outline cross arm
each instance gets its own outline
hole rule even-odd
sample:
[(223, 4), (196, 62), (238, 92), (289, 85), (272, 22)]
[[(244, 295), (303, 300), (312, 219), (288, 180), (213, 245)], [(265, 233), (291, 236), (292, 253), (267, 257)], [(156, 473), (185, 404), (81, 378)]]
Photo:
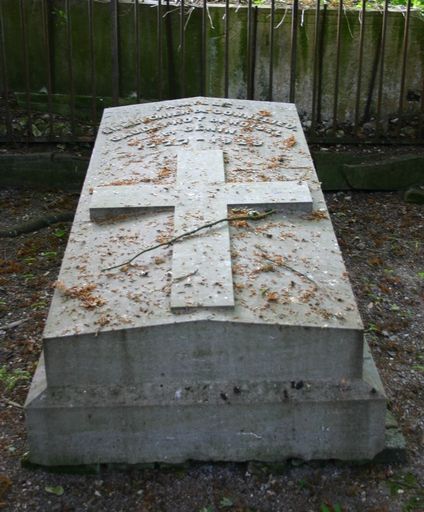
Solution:
[(90, 220), (97, 221), (123, 214), (141, 212), (154, 208), (171, 208), (175, 206), (177, 199), (173, 186), (163, 186), (148, 184), (142, 184), (138, 185), (128, 185), (97, 187), (93, 192), (90, 205)]
[(224, 195), (227, 205), (241, 207), (257, 207), (263, 209), (274, 209), (278, 211), (312, 212), (313, 202), (308, 185), (303, 182), (290, 182), (260, 182), (238, 183), (227, 183), (225, 187)]

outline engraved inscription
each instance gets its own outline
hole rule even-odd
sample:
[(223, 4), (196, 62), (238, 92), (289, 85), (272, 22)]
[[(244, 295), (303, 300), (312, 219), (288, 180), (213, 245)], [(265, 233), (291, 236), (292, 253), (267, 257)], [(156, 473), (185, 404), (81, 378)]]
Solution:
[[(286, 121), (273, 119), (271, 114), (265, 110), (254, 113), (244, 112), (243, 108), (233, 107), (231, 102), (227, 102), (208, 104), (200, 102), (192, 103), (188, 102), (175, 105), (158, 106), (156, 112), (143, 118), (139, 116), (106, 126), (102, 128), (102, 133), (110, 136), (109, 141), (116, 142), (135, 136), (144, 136), (139, 142), (145, 142), (146, 146), (150, 148), (161, 146), (178, 146), (188, 144), (191, 139), (198, 141), (202, 138), (200, 134), (204, 132), (223, 136), (209, 141), (227, 144), (233, 143), (242, 146), (260, 146), (264, 143), (257, 138), (248, 141), (246, 134), (256, 132), (266, 134), (272, 137), (284, 137), (298, 129), (293, 118)], [(160, 129), (161, 140), (150, 140)]]

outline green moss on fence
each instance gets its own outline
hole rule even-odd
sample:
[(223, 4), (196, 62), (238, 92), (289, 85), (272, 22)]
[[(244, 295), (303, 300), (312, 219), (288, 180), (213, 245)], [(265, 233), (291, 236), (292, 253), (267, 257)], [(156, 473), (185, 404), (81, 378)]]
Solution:
[[(29, 100), (34, 109), (47, 109), (47, 93), (50, 80), (54, 112), (69, 115), (70, 101), (74, 95), (77, 116), (83, 119), (91, 114), (92, 103), (89, 98), (94, 91), (98, 97), (96, 104), (98, 116), (104, 105), (109, 105), (113, 89), (110, 3), (94, 1), (94, 60), (91, 59), (87, 0), (72, 1), (70, 17), (66, 13), (64, 0), (51, 0), (48, 18), (51, 59), (49, 63), (45, 34), (43, 30), (43, 2), (38, 0), (25, 1), (26, 42), (22, 35), (19, 3), (14, 0), (2, 0), (5, 25), (6, 59), (10, 92), (15, 93), (20, 105), (26, 107), (26, 87), (31, 94)], [(144, 101), (201, 94), (202, 73), (205, 69), (205, 93), (214, 96), (224, 96), (225, 42), (224, 8), (219, 5), (209, 5), (211, 23), (207, 20), (206, 62), (202, 66), (201, 7), (185, 13), (185, 67), (180, 46), (180, 9), (172, 5), (167, 13), (164, 5), (161, 20), (161, 39), (157, 31), (158, 12), (155, 6), (139, 4), (139, 45), (137, 49), (133, 3), (119, 3), (119, 88), (121, 103), (135, 102), (138, 94)], [(359, 48), (359, 11), (343, 13), (341, 31), (338, 118), (339, 122), (351, 122), (354, 117)], [(403, 13), (390, 12), (387, 21), (387, 39), (385, 51), (382, 116), (387, 117), (398, 110), (404, 29)], [(300, 112), (311, 113), (314, 60), (315, 12), (308, 10), (299, 14), (296, 73), (296, 102)], [(381, 12), (367, 13), (365, 25), (363, 71), (361, 79), (360, 116), (368, 118), (375, 114), (382, 20)], [(322, 67), (318, 83), (318, 109), (324, 121), (332, 118), (334, 100), (337, 21), (337, 10), (327, 9), (321, 13), (322, 45)], [(244, 6), (230, 11), (229, 54), (229, 97), (244, 98), (247, 92), (247, 10)], [(404, 109), (409, 116), (418, 113), (424, 73), (424, 21), (416, 12), (411, 15)], [(290, 45), (291, 11), (280, 8), (275, 11), (273, 69), (273, 100), (288, 101), (290, 69)], [(255, 98), (267, 100), (269, 92), (270, 27), (268, 7), (262, 6), (257, 10), (256, 61), (254, 83)], [(72, 77), (70, 73), (68, 32), (72, 48)], [(28, 75), (24, 59), (26, 47), (28, 55)], [(140, 81), (137, 85), (137, 58), (139, 63)]]

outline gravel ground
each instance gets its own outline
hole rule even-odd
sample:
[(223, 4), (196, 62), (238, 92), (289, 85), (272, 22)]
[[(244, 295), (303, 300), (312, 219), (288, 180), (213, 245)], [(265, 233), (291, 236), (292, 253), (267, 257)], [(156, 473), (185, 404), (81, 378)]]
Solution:
[[(399, 193), (359, 193), (326, 194), (329, 207), (374, 355), (388, 394), (389, 407), (400, 424), (408, 444), (408, 462), (401, 465), (369, 465), (355, 466), (332, 462), (302, 464), (297, 461), (271, 466), (257, 464), (192, 464), (176, 467), (153, 467), (148, 469), (120, 471), (102, 467), (97, 474), (61, 474), (22, 467), (21, 460), (27, 450), (22, 407), (41, 348), (41, 336), (52, 290), (66, 243), (69, 224), (57, 224), (30, 234), (0, 240), (0, 508), (13, 511), (105, 511), (216, 512), (225, 510), (243, 512), (305, 511), (318, 512), (365, 511), (371, 512), (424, 511), (424, 420), (423, 416), (424, 352), (424, 207), (404, 203)], [(59, 192), (40, 192), (9, 189), (0, 191), (0, 230), (22, 221), (52, 212), (74, 209), (78, 196)]]

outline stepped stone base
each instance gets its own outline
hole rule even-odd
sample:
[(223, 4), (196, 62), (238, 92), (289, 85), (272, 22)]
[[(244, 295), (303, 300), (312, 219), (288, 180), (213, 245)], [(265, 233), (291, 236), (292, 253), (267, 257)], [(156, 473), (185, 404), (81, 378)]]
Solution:
[(185, 383), (181, 386), (153, 384), (133, 387), (54, 388), (51, 392), (47, 387), (43, 356), (40, 361), (26, 404), (27, 422), (32, 462), (44, 465), (72, 465), (106, 463), (136, 463), (159, 462), (177, 463), (189, 460), (218, 461), (236, 461), (257, 460), (267, 462), (280, 461), (288, 458), (358, 460), (371, 459), (384, 449), (384, 438), (386, 406), (383, 388), (371, 356), (367, 349), (364, 358), (364, 379), (347, 382), (251, 382)]

